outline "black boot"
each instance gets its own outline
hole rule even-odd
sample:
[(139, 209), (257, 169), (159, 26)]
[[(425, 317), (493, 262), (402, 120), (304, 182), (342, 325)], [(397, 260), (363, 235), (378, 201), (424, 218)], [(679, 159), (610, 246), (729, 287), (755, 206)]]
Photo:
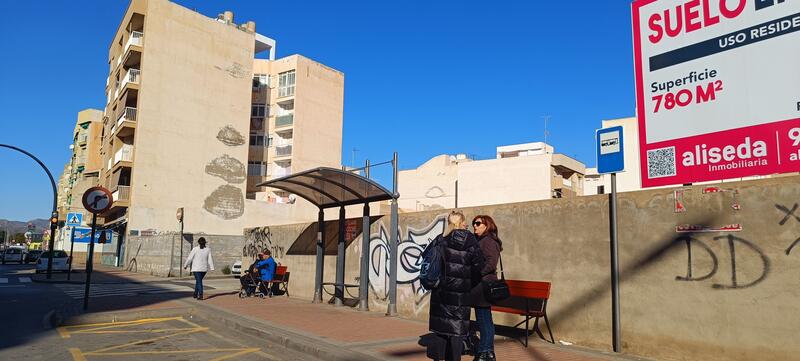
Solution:
[(485, 351), (487, 352), (481, 352), (477, 353), (474, 359), (474, 361), (495, 361), (496, 359), (494, 352), (490, 351)]

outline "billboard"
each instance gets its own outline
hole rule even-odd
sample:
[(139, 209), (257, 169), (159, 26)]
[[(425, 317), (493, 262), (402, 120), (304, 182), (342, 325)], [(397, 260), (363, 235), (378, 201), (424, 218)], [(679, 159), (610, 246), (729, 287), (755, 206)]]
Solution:
[(679, 184), (800, 171), (800, 0), (639, 0), (632, 4), (634, 55), (642, 187)]

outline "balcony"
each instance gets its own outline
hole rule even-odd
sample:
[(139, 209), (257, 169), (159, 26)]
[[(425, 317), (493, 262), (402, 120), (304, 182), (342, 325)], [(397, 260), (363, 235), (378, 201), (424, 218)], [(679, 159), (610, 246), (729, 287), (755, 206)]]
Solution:
[[(122, 128), (125, 122), (136, 122), (137, 112), (137, 108), (131, 107), (125, 107), (121, 113), (115, 125), (114, 129), (118, 130)], [(126, 125), (133, 126), (129, 123)]]
[(292, 153), (292, 146), (290, 143), (289, 145), (277, 146), (275, 150), (275, 157), (277, 158), (286, 157), (290, 157)]
[(78, 143), (79, 145), (83, 145), (87, 143), (88, 139), (88, 135), (84, 134), (80, 134), (78, 137)]
[(275, 128), (279, 128), (292, 126), (293, 124), (293, 114), (287, 114), (285, 115), (280, 115), (276, 117), (275, 124)]
[(122, 207), (128, 207), (130, 203), (130, 186), (122, 185), (118, 185), (116, 189), (112, 194), (113, 203), (112, 205), (112, 209)]
[(287, 176), (291, 174), (291, 168), (289, 167), (284, 168), (282, 167), (274, 167), (271, 173), (272, 178), (277, 178)]
[(130, 68), (125, 75), (122, 80), (122, 82), (120, 86), (120, 89), (124, 89), (129, 83), (138, 85), (139, 83), (140, 69)]
[[(133, 145), (124, 144), (122, 148), (115, 153), (113, 163), (115, 167), (121, 162), (125, 162), (129, 163), (132, 162), (133, 154)], [(131, 165), (126, 165), (129, 166)]]
[(143, 32), (133, 31), (130, 35), (124, 49), (124, 53), (122, 54), (127, 53), (127, 52), (132, 45), (134, 45), (140, 47), (142, 46), (143, 38)]

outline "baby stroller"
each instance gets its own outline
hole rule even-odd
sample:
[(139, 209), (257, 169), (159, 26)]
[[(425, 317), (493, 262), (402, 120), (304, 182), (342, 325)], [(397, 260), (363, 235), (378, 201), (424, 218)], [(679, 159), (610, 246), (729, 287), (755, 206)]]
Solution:
[(259, 278), (257, 274), (252, 272), (247, 271), (241, 278), (241, 287), (239, 293), (239, 298), (254, 297), (258, 297), (263, 298), (267, 296), (268, 292), (267, 288)]

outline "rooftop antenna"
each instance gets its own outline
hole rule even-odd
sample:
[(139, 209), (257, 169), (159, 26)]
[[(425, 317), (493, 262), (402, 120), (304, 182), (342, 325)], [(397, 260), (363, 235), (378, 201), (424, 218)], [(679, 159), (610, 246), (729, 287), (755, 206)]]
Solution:
[(544, 135), (545, 151), (546, 155), (548, 153), (547, 146), (548, 145), (547, 140), (549, 133), (547, 130), (547, 124), (551, 117), (550, 115), (544, 115), (546, 116), (541, 116), (544, 122)]

